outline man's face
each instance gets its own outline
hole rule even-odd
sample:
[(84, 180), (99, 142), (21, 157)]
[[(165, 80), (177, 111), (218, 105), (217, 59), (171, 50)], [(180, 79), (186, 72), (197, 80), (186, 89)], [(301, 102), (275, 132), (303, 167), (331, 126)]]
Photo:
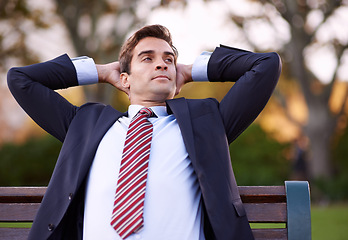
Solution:
[(129, 88), (129, 95), (131, 104), (138, 104), (143, 105), (146, 103), (157, 105), (156, 103), (164, 103), (165, 100), (174, 98), (176, 88), (176, 67), (174, 61), (174, 52), (168, 43), (164, 40), (152, 37), (148, 37), (141, 40), (134, 49), (131, 64), (130, 74), (124, 73), (121, 74), (121, 80), (124, 85)]

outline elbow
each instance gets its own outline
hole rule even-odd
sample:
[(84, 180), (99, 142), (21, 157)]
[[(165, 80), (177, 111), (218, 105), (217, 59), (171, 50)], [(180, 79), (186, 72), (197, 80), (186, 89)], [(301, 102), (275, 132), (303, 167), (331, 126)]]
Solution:
[(12, 91), (13, 88), (15, 84), (16, 80), (18, 77), (19, 73), (18, 68), (14, 67), (10, 69), (7, 74), (7, 83), (10, 90)]
[(14, 89), (22, 89), (26, 88), (27, 84), (26, 86), (25, 76), (26, 76), (20, 69), (20, 67), (14, 67), (10, 69), (7, 74), (7, 81), (8, 87), (12, 93), (16, 90)]
[(272, 70), (277, 77), (277, 79), (278, 79), (281, 73), (282, 65), (281, 59), (278, 53), (274, 52), (269, 53), (270, 55), (270, 61), (272, 68)]
[(280, 56), (275, 52), (271, 52), (269, 53), (265, 53), (262, 63), (259, 68), (261, 73), (263, 74), (263, 78), (265, 82), (271, 85), (276, 85), (279, 79), (281, 73), (282, 65)]
[(268, 86), (271, 88), (269, 89), (272, 93), (278, 82), (281, 73), (282, 65), (280, 56), (275, 52), (269, 52), (271, 53), (266, 53), (262, 66), (260, 70), (262, 73), (263, 77), (262, 77), (264, 85), (264, 86)]

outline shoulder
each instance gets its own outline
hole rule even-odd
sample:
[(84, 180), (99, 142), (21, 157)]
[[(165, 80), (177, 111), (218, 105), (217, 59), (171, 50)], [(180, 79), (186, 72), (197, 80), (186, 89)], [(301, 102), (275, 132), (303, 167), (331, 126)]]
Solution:
[[(76, 116), (78, 116), (84, 118), (92, 118), (96, 120), (100, 117), (104, 117), (112, 116), (112, 118), (117, 118), (126, 114), (114, 109), (112, 106), (99, 103), (90, 102), (83, 105), (77, 109)], [(88, 121), (92, 119), (84, 119)]]
[(207, 114), (216, 114), (220, 115), (219, 112), (219, 102), (214, 98), (206, 98), (204, 99), (187, 99), (187, 103), (190, 111), (193, 118)]
[(91, 111), (102, 111), (107, 105), (101, 103), (93, 102), (89, 102), (84, 104), (80, 107), (79, 106), (79, 111), (85, 111), (83, 112), (88, 111), (86, 112)]
[(200, 107), (214, 107), (218, 106), (219, 102), (214, 98), (205, 98), (203, 99), (186, 99), (187, 103), (190, 105)]

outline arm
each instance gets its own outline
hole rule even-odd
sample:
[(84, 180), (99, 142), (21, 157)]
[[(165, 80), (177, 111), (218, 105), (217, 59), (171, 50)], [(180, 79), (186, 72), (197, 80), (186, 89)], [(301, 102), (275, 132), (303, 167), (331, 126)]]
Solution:
[(69, 103), (69, 102), (53, 90), (66, 88), (78, 85), (75, 68), (70, 59), (67, 55), (63, 55), (53, 60), (24, 67), (11, 68), (8, 73), (8, 85), (11, 92), (19, 104), (35, 122), (48, 132), (60, 140), (63, 141), (71, 121), (73, 118), (78, 108)]
[(203, 52), (202, 54), (198, 56), (193, 64), (186, 65), (178, 63), (176, 67), (177, 67), (177, 80), (176, 78), (177, 84), (176, 83), (177, 88), (176, 95), (181, 91), (183, 85), (190, 82), (197, 81), (208, 81), (207, 70), (208, 61), (209, 61), (211, 54), (210, 52)]
[(53, 90), (68, 88), (74, 86), (101, 83), (108, 83), (114, 86), (120, 90), (128, 93), (128, 89), (123, 88), (120, 84), (119, 79), (119, 63), (115, 62), (101, 65), (95, 65), (93, 59), (86, 57), (82, 57), (71, 59), (65, 54), (50, 61), (45, 62), (24, 67), (18, 67), (10, 69), (8, 73), (8, 87), (19, 104), (34, 121), (46, 131), (63, 142), (69, 126), (79, 108), (70, 104), (67, 100)]
[(202, 54), (198, 56), (193, 64), (187, 65), (177, 63), (177, 88), (176, 95), (180, 92), (183, 85), (190, 82), (195, 81), (208, 81), (207, 70), (208, 61), (209, 61), (211, 54), (210, 52), (203, 52)]
[(207, 74), (210, 81), (216, 82), (233, 81), (235, 83), (220, 103), (219, 108), (225, 127), (229, 143), (230, 143), (244, 131), (256, 118), (263, 109), (270, 97), (278, 81), (281, 70), (281, 63), (278, 54), (274, 53), (254, 53), (238, 49), (221, 46), (214, 51), (209, 61)]
[(129, 92), (129, 89), (124, 87), (121, 83), (120, 78), (120, 65), (118, 61), (107, 64), (97, 64), (96, 67), (98, 74), (98, 82), (103, 83), (108, 83), (115, 87), (121, 91), (125, 92), (128, 96)]
[(184, 84), (193, 80), (194, 81), (227, 82), (236, 82), (225, 96), (219, 105), (219, 109), (224, 123), (229, 144), (244, 131), (255, 119), (265, 106), (273, 91), (277, 83), (281, 69), (281, 64), (279, 56), (275, 53), (254, 53), (238, 49), (222, 46), (215, 49), (214, 53), (204, 52), (196, 59), (193, 65), (190, 65), (192, 72), (190, 76), (184, 74), (185, 77), (178, 83)]

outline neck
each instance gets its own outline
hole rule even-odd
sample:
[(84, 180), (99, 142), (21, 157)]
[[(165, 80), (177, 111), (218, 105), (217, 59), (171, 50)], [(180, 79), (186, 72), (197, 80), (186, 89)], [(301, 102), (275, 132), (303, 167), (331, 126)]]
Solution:
[(166, 102), (164, 101), (131, 101), (131, 105), (140, 105), (146, 107), (162, 106), (166, 106)]

